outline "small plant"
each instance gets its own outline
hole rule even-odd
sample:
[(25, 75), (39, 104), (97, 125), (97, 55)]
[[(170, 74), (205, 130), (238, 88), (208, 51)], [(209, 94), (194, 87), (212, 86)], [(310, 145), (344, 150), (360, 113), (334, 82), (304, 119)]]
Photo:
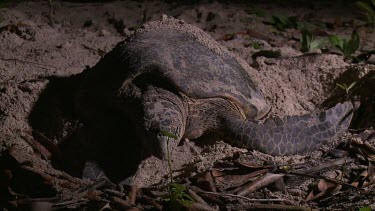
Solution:
[(285, 29), (290, 28), (297, 28), (298, 26), (298, 21), (296, 16), (292, 16), (288, 17), (280, 15), (281, 16), (272, 16), (271, 22), (268, 24), (270, 24), (278, 30), (281, 31), (285, 31)]
[(275, 28), (280, 31), (285, 31), (285, 29), (291, 29), (306, 30), (310, 30), (310, 31), (317, 28), (324, 28), (326, 27), (326, 23), (319, 21), (314, 21), (314, 20), (306, 22), (307, 21), (301, 21), (295, 16), (289, 16), (289, 17), (281, 15), (275, 16), (277, 15), (273, 15), (271, 19), (271, 21), (264, 21), (263, 23), (270, 25), (271, 25)]
[(163, 200), (168, 203), (168, 207), (174, 208), (173, 210), (179, 209), (177, 208), (187, 207), (193, 204), (194, 200), (186, 193), (186, 187), (183, 185), (175, 183), (171, 183), (168, 185), (169, 193), (169, 194), (163, 197)]
[(253, 21), (254, 20), (250, 17), (244, 17), (246, 18), (242, 18), (241, 17), (240, 22), (245, 23), (252, 23)]
[(258, 50), (263, 48), (262, 44), (258, 42), (252, 42), (248, 45), (251, 47)]
[(348, 40), (336, 35), (330, 35), (329, 38), (329, 42), (338, 49), (339, 49), (346, 59), (347, 58), (351, 58), (352, 54), (359, 49), (360, 41), (359, 34), (355, 31), (353, 31), (353, 32), (350, 39)]
[(358, 210), (360, 211), (372, 211), (371, 207), (367, 206), (365, 207), (363, 207)]
[(264, 17), (266, 16), (266, 12), (263, 10), (255, 8), (251, 8), (253, 9), (246, 9), (245, 12), (249, 14), (254, 14), (258, 17)]
[(184, 207), (189, 207), (194, 201), (186, 192), (186, 188), (184, 185), (178, 184), (173, 182), (173, 172), (170, 154), (169, 143), (169, 138), (175, 139), (179, 138), (175, 135), (169, 132), (165, 131), (161, 131), (161, 134), (167, 137), (168, 137), (167, 142), (167, 156), (168, 166), (170, 178), (170, 183), (168, 186), (168, 190), (169, 194), (163, 197), (163, 201), (167, 202), (167, 210), (183, 210)]
[(343, 90), (344, 90), (347, 95), (348, 95), (350, 91), (356, 84), (356, 82), (351, 83), (349, 86), (345, 83), (341, 84), (336, 84), (337, 86), (338, 87)]
[(367, 2), (359, 1), (355, 2), (355, 5), (359, 10), (364, 17), (365, 20), (368, 26), (374, 27), (375, 25), (375, 0), (368, 0), (368, 4)]
[(6, 7), (8, 5), (9, 1), (7, 0), (0, 0), (0, 9)]
[(169, 171), (171, 183), (173, 183), (173, 173), (171, 161), (170, 155), (169, 142), (169, 138), (175, 139), (175, 141), (178, 137), (175, 135), (169, 132), (165, 131), (161, 131), (161, 134), (167, 137), (168, 137), (167, 142), (167, 159)]
[(327, 42), (326, 39), (317, 39), (307, 30), (303, 30), (302, 32), (301, 47), (301, 51), (305, 53), (305, 52), (309, 52), (316, 49), (320, 49), (324, 47), (324, 46)]

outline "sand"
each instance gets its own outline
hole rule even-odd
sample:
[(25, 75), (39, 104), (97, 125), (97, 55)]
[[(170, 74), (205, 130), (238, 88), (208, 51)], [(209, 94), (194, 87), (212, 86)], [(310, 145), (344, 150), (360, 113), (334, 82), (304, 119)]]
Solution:
[[(47, 172), (58, 170), (65, 171), (78, 177), (81, 170), (60, 168), (51, 165), (50, 159), (43, 159), (30, 145), (26, 140), (32, 130), (38, 130), (55, 143), (62, 143), (65, 137), (81, 126), (68, 116), (64, 106), (71, 104), (66, 99), (72, 95), (69, 86), (57, 91), (60, 95), (50, 96), (50, 104), (56, 106), (52, 109), (47, 109), (42, 123), (36, 128), (32, 124), (30, 115), (42, 97), (43, 91), (60, 78), (64, 80), (94, 65), (120, 41), (130, 35), (145, 22), (152, 20), (160, 20), (163, 14), (177, 18), (183, 22), (198, 26), (237, 56), (271, 106), (270, 116), (278, 116), (308, 113), (322, 106), (330, 105), (341, 98), (326, 102), (335, 93), (341, 93), (335, 83), (350, 83), (365, 77), (374, 70), (374, 66), (368, 64), (352, 65), (336, 52), (326, 53), (317, 52), (304, 54), (299, 50), (299, 31), (291, 29), (281, 33), (263, 21), (269, 21), (272, 14), (291, 14), (338, 25), (333, 29), (324, 29), (326, 33), (350, 36), (352, 26), (361, 26), (360, 22), (349, 8), (338, 5), (326, 5), (327, 3), (318, 3), (310, 7), (296, 6), (282, 6), (275, 4), (230, 4), (214, 2), (210, 3), (192, 4), (168, 3), (156, 1), (140, 3), (136, 1), (99, 3), (76, 3), (54, 0), (52, 7), (45, 1), (29, 1), (10, 4), (0, 10), (0, 149), (12, 148), (20, 162), (27, 161)], [(201, 144), (188, 139), (172, 157), (173, 167), (177, 177), (189, 177), (209, 169), (219, 160), (232, 156), (237, 153), (247, 153), (265, 160), (270, 159), (283, 163), (302, 161), (307, 157), (294, 156), (278, 158), (270, 157), (261, 153), (248, 151), (229, 144), (227, 140), (216, 139), (213, 143)], [(141, 161), (131, 183), (143, 187), (164, 183), (167, 179), (167, 163), (156, 158), (152, 157)], [(372, 49), (375, 45), (374, 33), (360, 27), (359, 32), (362, 39), (361, 50)], [(256, 42), (265, 50), (278, 50), (282, 53), (279, 58), (258, 57), (254, 59), (250, 56), (259, 50), (251, 45)], [(204, 42), (205, 33), (194, 32), (196, 36)], [(320, 156), (322, 152), (318, 151), (308, 157), (314, 159)], [(373, 126), (374, 122), (370, 120), (362, 125), (368, 127)], [(256, 11), (265, 11), (265, 15), (255, 15)], [(213, 47), (213, 51), (222, 51)], [(113, 157), (113, 163), (118, 162)]]

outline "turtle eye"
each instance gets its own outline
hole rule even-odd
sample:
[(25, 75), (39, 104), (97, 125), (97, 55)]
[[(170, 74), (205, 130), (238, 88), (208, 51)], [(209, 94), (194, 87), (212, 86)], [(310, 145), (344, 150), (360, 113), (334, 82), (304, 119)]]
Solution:
[(244, 111), (247, 118), (250, 119), (254, 119), (256, 118), (258, 114), (258, 110), (254, 105), (250, 104), (249, 104), (245, 107), (245, 111)]

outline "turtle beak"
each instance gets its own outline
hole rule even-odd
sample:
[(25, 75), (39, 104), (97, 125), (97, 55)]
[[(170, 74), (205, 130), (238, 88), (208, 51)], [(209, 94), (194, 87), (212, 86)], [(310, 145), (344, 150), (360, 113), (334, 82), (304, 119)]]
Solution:
[(262, 109), (258, 111), (258, 113), (254, 119), (256, 120), (260, 120), (266, 116), (271, 110), (271, 106), (268, 105), (262, 108)]
[(250, 104), (244, 108), (244, 112), (247, 119), (257, 120), (261, 120), (263, 118), (270, 112), (271, 108), (271, 106), (264, 106), (260, 108), (260, 110), (258, 110), (258, 108), (253, 105)]

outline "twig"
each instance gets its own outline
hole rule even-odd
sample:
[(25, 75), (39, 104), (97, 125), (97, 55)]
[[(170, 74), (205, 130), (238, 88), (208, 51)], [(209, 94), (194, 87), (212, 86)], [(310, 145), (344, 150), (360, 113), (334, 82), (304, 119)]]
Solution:
[(189, 208), (189, 210), (193, 210), (206, 211), (214, 211), (214, 209), (207, 205), (200, 203), (193, 203)]
[(141, 197), (154, 208), (157, 210), (162, 210), (163, 208), (160, 204), (155, 201), (156, 200), (148, 196), (144, 195)]
[(69, 207), (73, 205), (76, 207), (78, 207), (78, 205), (87, 203), (90, 200), (88, 199), (83, 198), (79, 198), (77, 199), (66, 201), (61, 202), (53, 204), (52, 206), (57, 207), (64, 208), (62, 207), (66, 207), (70, 206)]
[(32, 167), (24, 165), (21, 168), (39, 175), (47, 182), (56, 184), (61, 185), (63, 182), (66, 186), (68, 183), (70, 187), (77, 187), (77, 185), (85, 185), (85, 183), (81, 180), (77, 178), (73, 178), (73, 177), (69, 175), (64, 172), (57, 171), (57, 173), (47, 173), (38, 169), (36, 169)]
[(170, 181), (170, 183), (173, 183), (173, 171), (171, 162), (171, 158), (169, 157), (171, 157), (170, 153), (169, 144), (170, 139), (171, 138), (167, 137), (167, 158), (168, 166)]
[(210, 207), (207, 202), (202, 199), (199, 195), (189, 188), (188, 191), (189, 195), (194, 199), (194, 201), (204, 205), (208, 207)]
[(249, 182), (250, 179), (264, 174), (268, 173), (269, 169), (262, 169), (248, 174), (246, 175), (244, 175), (244, 177), (243, 181), (241, 181), (238, 185), (234, 186), (235, 187), (237, 186), (237, 188), (233, 190), (238, 190), (242, 186)]
[(132, 206), (129, 202), (128, 200), (124, 200), (120, 198), (116, 197), (112, 197), (112, 200), (115, 204), (123, 209), (127, 209), (131, 207)]
[[(88, 203), (86, 202), (90, 201), (90, 198), (87, 198), (89, 192), (96, 190), (106, 184), (107, 180), (105, 178), (95, 181), (93, 184), (89, 185), (86, 186), (77, 190), (73, 193), (68, 196), (64, 197), (63, 200), (65, 199), (67, 201), (63, 201), (55, 204), (52, 206), (64, 206), (62, 207), (74, 205), (77, 206), (83, 203)], [(116, 197), (111, 197), (114, 198), (118, 198)], [(73, 200), (68, 200), (68, 199), (72, 199)]]
[(308, 175), (320, 172), (333, 167), (340, 166), (344, 164), (347, 164), (353, 162), (354, 160), (350, 158), (344, 158), (331, 162), (325, 163), (321, 165), (307, 169), (296, 171), (295, 173), (299, 174)]
[(103, 186), (107, 183), (108, 180), (105, 178), (101, 178), (103, 179), (100, 179), (96, 181), (92, 184), (79, 189), (75, 191), (75, 194), (78, 194), (74, 197), (82, 197), (86, 195), (88, 191), (89, 192), (95, 190)]
[[(63, 172), (56, 170), (53, 172), (45, 172), (38, 169), (36, 169), (30, 166), (23, 165), (22, 168), (28, 171), (30, 171), (39, 175), (46, 180), (49, 181), (53, 179), (62, 180), (64, 180), (72, 184), (85, 185), (86, 183), (82, 180), (78, 178), (72, 176), (64, 172)], [(70, 185), (73, 186), (75, 185)]]
[(147, 9), (144, 9), (143, 11), (142, 24), (146, 23), (147, 21)]
[(50, 13), (49, 16), (50, 25), (52, 26), (56, 25), (55, 24), (53, 19), (54, 9), (53, 5), (52, 0), (49, 0)]
[(220, 205), (224, 205), (224, 202), (217, 196), (212, 194), (206, 193), (202, 193), (205, 192), (201, 189), (195, 186), (189, 186), (189, 190), (192, 190), (197, 193), (201, 193), (200, 197), (204, 198), (204, 199), (209, 201), (211, 203)]
[(108, 194), (115, 196), (119, 198), (124, 198), (122, 197), (126, 196), (126, 194), (116, 190), (110, 189), (104, 189), (103, 191)]
[(20, 137), (28, 143), (38, 155), (39, 153), (43, 159), (47, 160), (51, 159), (52, 156), (50, 151), (45, 147), (37, 141), (34, 138), (27, 135), (21, 134)]
[(30, 61), (23, 60), (15, 58), (6, 58), (0, 57), (1, 60), (6, 61), (14, 61), (18, 62), (31, 64), (39, 66), (42, 66), (39, 68), (48, 69), (48, 67), (51, 68), (58, 69), (57, 67), (49, 65), (39, 63)]
[(67, 173), (62, 171), (58, 171), (58, 173), (54, 174), (60, 178), (64, 179), (70, 182), (75, 184), (79, 184), (81, 185), (86, 184), (82, 179), (75, 177), (72, 176)]
[(137, 193), (139, 189), (136, 185), (132, 185), (129, 193), (129, 200), (130, 204), (134, 205), (135, 203), (136, 205), (136, 201)]
[(32, 172), (39, 175), (40, 176), (46, 181), (51, 182), (55, 177), (52, 176), (46, 173), (32, 167), (28, 166), (22, 166), (21, 168), (28, 171)]
[(300, 211), (315, 211), (318, 209), (315, 209), (307, 207), (302, 207), (294, 205), (290, 205), (272, 204), (251, 204), (247, 205), (242, 205), (240, 208), (244, 210), (281, 210)]
[(227, 197), (231, 197), (238, 198), (251, 202), (285, 202), (289, 200), (284, 199), (251, 199), (247, 197), (239, 195), (224, 193), (220, 193), (204, 191), (202, 191), (198, 193), (205, 194), (209, 194), (217, 196)]
[(334, 179), (318, 175), (304, 174), (296, 172), (291, 172), (286, 175), (288, 176), (293, 175), (297, 176), (301, 176), (306, 177), (318, 179), (323, 179), (330, 182), (334, 183), (339, 184), (345, 187), (358, 190), (362, 190), (361, 188), (357, 187), (354, 186), (344, 182)]
[(50, 198), (23, 198), (16, 200), (16, 203), (19, 204), (30, 204), (36, 202), (50, 202), (59, 201), (60, 199), (60, 197), (52, 197)]
[(209, 171), (204, 174), (204, 178), (208, 183), (209, 189), (210, 191), (217, 192), (217, 190), (214, 180), (214, 178), (212, 170), (210, 171)]
[(96, 53), (100, 56), (103, 57), (103, 54), (104, 56), (107, 52), (103, 50), (99, 49), (95, 49), (85, 44), (82, 44), (83, 47)]
[(268, 174), (263, 175), (253, 182), (246, 185), (237, 190), (236, 191), (238, 195), (245, 196), (252, 192), (253, 192), (259, 189), (275, 182), (285, 176), (283, 175), (285, 174), (278, 174), (266, 173)]
[(355, 148), (355, 146), (358, 148), (362, 149), (366, 151), (367, 151), (368, 154), (374, 154), (375, 152), (375, 148), (368, 143), (369, 142), (362, 141), (362, 144), (360, 141), (353, 139), (352, 141), (351, 139), (351, 144), (354, 145), (353, 147)]
[(50, 153), (54, 154), (58, 152), (59, 151), (58, 147), (59, 146), (50, 139), (42, 133), (36, 130), (31, 130), (33, 131), (28, 131), (25, 133), (32, 137), (35, 137), (41, 145), (47, 149)]

